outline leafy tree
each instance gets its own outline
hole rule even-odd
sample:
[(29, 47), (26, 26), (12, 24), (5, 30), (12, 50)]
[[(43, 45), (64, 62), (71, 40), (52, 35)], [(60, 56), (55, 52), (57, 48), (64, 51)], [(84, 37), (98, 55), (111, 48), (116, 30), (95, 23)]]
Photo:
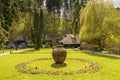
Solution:
[(81, 41), (85, 41), (89, 42), (93, 44), (97, 44), (99, 47), (100, 52), (103, 49), (104, 45), (106, 39), (111, 37), (113, 34), (114, 36), (116, 31), (118, 35), (119, 33), (118, 34), (119, 30), (118, 32), (119, 28), (119, 18), (117, 18), (117, 16), (116, 11), (114, 7), (113, 2), (109, 1), (108, 2), (104, 2), (104, 0), (91, 0), (87, 5), (85, 9), (83, 11), (81, 16), (81, 20), (82, 28), (80, 32), (80, 37)]
[(71, 17), (72, 17), (71, 20), (71, 29), (73, 30), (71, 30), (74, 35), (78, 35), (80, 30), (80, 11), (84, 3), (83, 4), (83, 0), (81, 0), (82, 2), (80, 4), (79, 0), (75, 0), (73, 1), (74, 3), (72, 10)]
[[(31, 19), (29, 13), (25, 12), (27, 13), (21, 13), (19, 19), (19, 21), (18, 22), (14, 22), (12, 25), (12, 26), (9, 31), (10, 35), (9, 36), (9, 41), (12, 42), (13, 42), (20, 37), (25, 40), (30, 40), (31, 38), (31, 25), (33, 26), (33, 24), (34, 23), (30, 24), (32, 18), (33, 19), (33, 16)], [(34, 20), (32, 20), (32, 21), (33, 21)], [(22, 34), (21, 35), (21, 33), (22, 33)]]
[[(47, 19), (44, 19), (48, 21), (47, 23), (48, 23), (46, 27), (47, 27), (47, 33), (50, 33), (50, 34), (47, 34), (48, 36), (50, 36), (50, 37), (57, 37), (58, 35), (60, 35), (61, 32), (60, 32), (60, 9), (61, 9), (61, 0), (46, 0), (46, 7), (48, 12), (49, 12), (47, 13), (48, 15), (47, 15), (48, 16)], [(48, 19), (48, 20), (47, 19)], [(49, 24), (49, 25), (48, 25)]]
[(120, 33), (120, 30), (119, 32), (120, 28), (120, 19), (119, 12), (118, 12), (114, 9), (113, 4), (111, 4), (107, 5), (107, 6), (109, 14), (107, 15), (106, 16), (104, 20), (104, 25), (103, 23), (104, 29), (103, 27), (104, 31), (105, 35), (106, 34), (105, 44), (106, 46), (104, 47), (112, 53), (114, 53), (119, 54), (120, 52), (120, 35), (119, 37)]
[(10, 0), (4, 1), (6, 0), (0, 0), (1, 4), (0, 2), (0, 14), (1, 26), (0, 24), (1, 30), (1, 36), (3, 35), (3, 37), (1, 37), (1, 40), (4, 40), (2, 41), (1, 42), (3, 47), (3, 43), (4, 45), (6, 41), (7, 38), (8, 40), (8, 33), (10, 32), (10, 28), (12, 28), (13, 23), (18, 22), (19, 18), (19, 8), (17, 0)]
[(5, 30), (0, 26), (0, 50), (4, 48), (4, 45), (8, 39), (8, 32)]
[(57, 14), (58, 13), (60, 13), (61, 1), (62, 0), (46, 0), (46, 5), (48, 12), (51, 12), (49, 13), (53, 12), (54, 13), (56, 9)]
[(5, 30), (9, 30), (9, 29), (14, 21), (18, 21), (19, 15), (19, 10), (17, 0), (12, 0), (4, 1), (6, 0), (1, 0), (1, 5), (2, 3), (1, 7), (2, 5), (1, 9), (1, 13), (3, 18), (1, 19), (4, 19), (4, 23), (1, 24), (2, 26)]
[(46, 36), (49, 37), (54, 37), (52, 38), (59, 36), (61, 34), (61, 30), (60, 27), (61, 29), (60, 24), (60, 15), (59, 14), (55, 14), (55, 16), (54, 18), (54, 14), (49, 14), (48, 12), (44, 12), (44, 36), (48, 35)]
[(71, 33), (71, 29), (72, 30), (69, 24), (70, 20), (70, 1), (68, 0), (62, 0), (61, 14), (60, 25), (62, 33), (62, 34), (66, 34)]
[(61, 17), (60, 22), (61, 34), (68, 34), (69, 33), (70, 35), (71, 31), (71, 28), (69, 22), (70, 21), (64, 18), (62, 18)]

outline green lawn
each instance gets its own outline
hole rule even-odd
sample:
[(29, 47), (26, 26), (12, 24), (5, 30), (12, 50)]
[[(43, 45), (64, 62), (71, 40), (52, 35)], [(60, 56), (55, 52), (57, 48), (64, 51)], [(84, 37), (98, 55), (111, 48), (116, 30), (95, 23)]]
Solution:
[[(120, 80), (120, 59), (118, 58), (109, 57), (101, 56), (93, 54), (87, 53), (81, 52), (83, 51), (68, 50), (67, 59), (70, 58), (85, 59), (90, 60), (94, 62), (96, 62), (101, 65), (101, 69), (99, 71), (91, 73), (80, 74), (66, 75), (61, 75), (43, 74), (25, 74), (17, 71), (15, 68), (16, 65), (24, 62), (29, 61), (36, 59), (43, 58), (52, 58), (51, 52), (53, 51), (50, 49), (42, 49), (38, 51), (30, 50), (25, 52), (14, 54), (2, 56), (0, 56), (0, 80)], [(57, 68), (51, 67), (51, 64), (55, 61), (51, 60), (41, 61), (43, 60), (36, 62), (26, 65), (29, 67), (37, 66), (44, 70), (49, 70), (53, 71), (55, 70), (72, 71), (77, 70), (79, 67), (80, 69), (82, 68), (86, 65), (88, 65), (88, 64), (80, 62), (75, 60), (76, 61), (72, 61), (66, 60), (66, 62), (67, 66), (62, 68)]]

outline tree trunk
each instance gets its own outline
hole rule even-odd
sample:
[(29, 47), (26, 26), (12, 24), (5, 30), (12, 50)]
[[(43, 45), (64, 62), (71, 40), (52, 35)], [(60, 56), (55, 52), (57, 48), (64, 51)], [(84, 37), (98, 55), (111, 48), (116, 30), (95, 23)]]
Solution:
[(99, 50), (97, 51), (101, 52), (103, 49), (101, 40), (98, 40), (98, 41)]

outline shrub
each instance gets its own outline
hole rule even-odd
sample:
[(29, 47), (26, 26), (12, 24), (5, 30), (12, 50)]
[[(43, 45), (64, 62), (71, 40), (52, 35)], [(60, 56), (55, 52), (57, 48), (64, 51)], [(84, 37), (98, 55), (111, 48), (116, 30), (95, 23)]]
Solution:
[(34, 46), (34, 44), (28, 44), (28, 46), (27, 44), (28, 48), (33, 48)]
[(82, 49), (85, 50), (96, 51), (100, 51), (99, 48), (99, 46), (98, 45), (86, 42), (85, 41), (82, 45)]
[(106, 39), (106, 50), (107, 50), (111, 53), (116, 54), (120, 54), (120, 37), (112, 37), (114, 36), (110, 37), (112, 38)]

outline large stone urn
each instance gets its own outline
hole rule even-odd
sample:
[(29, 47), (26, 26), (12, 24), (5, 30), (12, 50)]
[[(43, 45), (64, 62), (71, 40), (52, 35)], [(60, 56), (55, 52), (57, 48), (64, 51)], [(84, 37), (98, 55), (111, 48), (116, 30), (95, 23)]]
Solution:
[(56, 63), (60, 63), (58, 64), (64, 63), (64, 62), (66, 58), (67, 52), (63, 46), (62, 45), (58, 45), (54, 47), (52, 52), (52, 56), (55, 62)]

